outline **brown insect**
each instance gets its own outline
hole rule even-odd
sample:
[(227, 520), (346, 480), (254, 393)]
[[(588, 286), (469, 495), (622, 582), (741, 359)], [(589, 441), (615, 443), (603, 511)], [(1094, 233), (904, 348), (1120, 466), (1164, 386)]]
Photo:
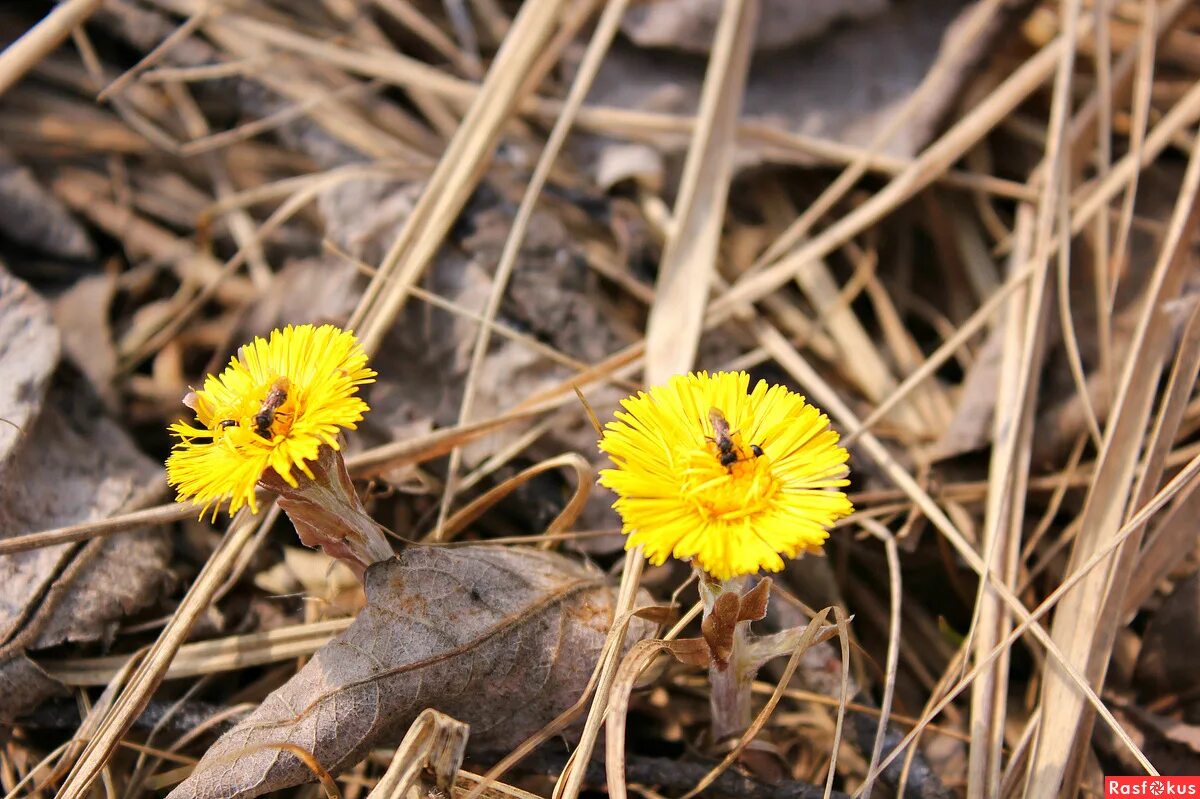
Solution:
[(290, 383), (286, 377), (280, 377), (274, 381), (258, 412), (254, 417), (254, 432), (266, 439), (270, 440), (272, 436), (271, 428), (278, 410), (287, 400)]
[(217, 427), (223, 430), (234, 426), (238, 426), (238, 421), (230, 419), (220, 421)]
[[(729, 423), (723, 413), (718, 408), (710, 408), (708, 415), (714, 431), (714, 436), (711, 440), (716, 444), (718, 452), (718, 459), (721, 465), (731, 470), (733, 464), (752, 459), (742, 456), (741, 452), (733, 441)], [(750, 449), (752, 457), (756, 458), (763, 455), (763, 450), (758, 444), (751, 444)]]

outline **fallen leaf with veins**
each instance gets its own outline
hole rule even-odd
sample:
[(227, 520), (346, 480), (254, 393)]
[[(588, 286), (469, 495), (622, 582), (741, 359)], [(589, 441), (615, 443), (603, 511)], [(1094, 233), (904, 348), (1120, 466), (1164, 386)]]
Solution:
[[(368, 569), (365, 579), (367, 605), (350, 627), (323, 647), (291, 680), (266, 698), (260, 708), (215, 742), (190, 776), (170, 794), (169, 799), (248, 798), (314, 780), (313, 772), (292, 752), (299, 746), (332, 774), (356, 764), (370, 749), (396, 745), (423, 709), (432, 708), (470, 725), (469, 752), (507, 752), (577, 702), (587, 685), (614, 617), (616, 591), (604, 574), (553, 552), (507, 547), (482, 546), (458, 549), (413, 547)], [(631, 641), (651, 633), (651, 624), (635, 617), (630, 624)]]

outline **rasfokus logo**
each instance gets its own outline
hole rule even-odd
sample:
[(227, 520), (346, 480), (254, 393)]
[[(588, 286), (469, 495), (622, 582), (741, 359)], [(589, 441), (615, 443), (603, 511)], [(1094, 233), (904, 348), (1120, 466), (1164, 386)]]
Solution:
[(1200, 776), (1193, 777), (1183, 776), (1122, 776), (1122, 777), (1104, 777), (1105, 799), (1112, 799), (1116, 797), (1200, 797)]

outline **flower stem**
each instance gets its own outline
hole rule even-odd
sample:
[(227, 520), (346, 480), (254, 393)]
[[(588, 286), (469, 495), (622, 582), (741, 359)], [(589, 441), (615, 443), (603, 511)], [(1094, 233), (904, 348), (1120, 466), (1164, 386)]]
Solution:
[[(729, 628), (714, 632), (722, 639), (719, 649), (729, 655), (723, 658), (714, 650), (709, 669), (710, 683), (711, 732), (713, 745), (741, 735), (750, 725), (752, 718), (751, 687), (757, 668), (751, 659), (749, 648), (749, 621), (738, 621)], [(715, 617), (713, 612), (720, 595), (731, 592), (737, 597), (744, 580), (736, 579), (722, 583), (700, 572), (700, 593), (704, 608), (704, 618), (706, 622)], [(714, 642), (710, 640), (710, 649)]]

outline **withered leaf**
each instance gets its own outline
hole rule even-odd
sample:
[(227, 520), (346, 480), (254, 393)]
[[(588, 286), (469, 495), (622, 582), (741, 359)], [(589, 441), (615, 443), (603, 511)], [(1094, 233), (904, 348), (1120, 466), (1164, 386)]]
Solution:
[(4, 462), (8, 454), (16, 445), (24, 430), (40, 409), (50, 379), (58, 360), (60, 349), (60, 337), (52, 322), (50, 308), (27, 285), (0, 267), (0, 419), (0, 465)]
[(117, 368), (117, 357), (112, 331), (109, 325), (108, 314), (117, 289), (116, 274), (106, 272), (81, 278), (53, 301), (52, 312), (60, 333), (66, 357), (90, 379), (94, 389), (111, 409), (116, 407), (116, 388), (112, 380)]
[[(694, 53), (709, 53), (714, 41), (722, 4), (717, 0), (657, 0), (657, 2), (632, 5), (622, 22), (622, 31), (640, 46), (669, 48)], [(810, 0), (799, 4), (792, 0), (763, 0), (754, 41), (757, 50), (771, 50), (789, 46), (819, 35), (836, 23), (845, 19), (863, 19), (883, 11), (888, 6), (888, 0)]]
[[(145, 504), (162, 490), (161, 468), (138, 451), (125, 432), (105, 416), (99, 400), (82, 376), (62, 368), (51, 381), (59, 357), (59, 334), (49, 322), (49, 309), (27, 286), (0, 271), (0, 415), (21, 427), (20, 435), (7, 424), (0, 424), (0, 538), (107, 517), (115, 512)], [(171, 544), (164, 536), (135, 532), (79, 543), (65, 544), (0, 556), (0, 720), (12, 720), (62, 688), (40, 670), (29, 654), (66, 643), (108, 640), (120, 619), (157, 598), (164, 583)]]
[(1200, 682), (1196, 667), (1197, 657), (1200, 653), (1200, 571), (1180, 582), (1151, 617), (1145, 631), (1135, 673), (1137, 686), (1142, 697), (1151, 700), (1173, 695), (1194, 696)]
[[(919, 109), (882, 150), (891, 155), (911, 157), (930, 140), (947, 108), (996, 33), (996, 25), (968, 42), (959, 55), (951, 55), (956, 23), (974, 7), (959, 0), (922, 0), (873, 8), (869, 2), (839, 3), (842, 11), (854, 16), (852, 6), (861, 8), (865, 17), (835, 26), (811, 41), (756, 55), (751, 67), (740, 116), (786, 130), (866, 147), (924, 81), (932, 75), (938, 82)], [(692, 113), (699, 101), (706, 60), (689, 54), (640, 48), (619, 41), (605, 58), (588, 103), (669, 113)], [(704, 20), (678, 12), (683, 18), (642, 39), (648, 42), (671, 37), (673, 48), (690, 39), (689, 50), (705, 41)], [(674, 8), (715, 4), (686, 0), (673, 0), (660, 9), (658, 3), (646, 4), (630, 15), (628, 23), (650, 30), (649, 22), (670, 17)], [(759, 47), (772, 45), (777, 32), (788, 38), (802, 33), (799, 25), (791, 34), (785, 31), (789, 24), (764, 9), (760, 18), (773, 34), (759, 39)], [(791, 3), (802, 10), (800, 23), (826, 24), (831, 18), (820, 3)], [(687, 138), (662, 143), (672, 149), (684, 147)]]
[[(603, 574), (555, 553), (528, 549), (481, 546), (463, 549), (410, 548), (393, 559), (373, 564), (364, 577), (367, 605), (353, 624), (319, 651), (290, 681), (267, 697), (261, 707), (214, 743), (191, 775), (171, 793), (169, 799), (253, 797), (313, 780), (311, 773), (286, 746), (301, 747), (332, 773), (353, 765), (372, 748), (397, 744), (421, 710), (432, 708), (470, 725), (470, 752), (507, 751), (571, 706), (585, 689), (614, 616), (615, 591)], [(635, 617), (630, 624), (631, 639), (648, 635), (651, 625)]]
[(16, 160), (6, 148), (0, 147), (0, 233), (20, 243), (52, 255), (73, 259), (87, 259), (95, 257), (95, 246), (84, 229), (60, 200), (45, 190), (31, 171)]

